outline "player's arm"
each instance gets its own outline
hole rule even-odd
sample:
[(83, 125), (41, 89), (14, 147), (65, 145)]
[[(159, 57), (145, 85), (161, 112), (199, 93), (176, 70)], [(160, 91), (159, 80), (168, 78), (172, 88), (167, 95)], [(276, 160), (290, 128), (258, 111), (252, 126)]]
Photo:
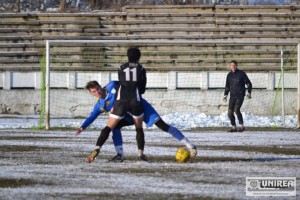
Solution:
[(223, 100), (226, 104), (227, 101), (227, 98), (228, 94), (230, 91), (229, 76), (229, 75), (228, 73), (226, 80), (225, 88)]
[(252, 84), (246, 73), (244, 73), (244, 82), (246, 85), (248, 90), (248, 94), (252, 95), (251, 94), (252, 88)]
[(77, 135), (78, 135), (83, 131), (91, 124), (94, 122), (94, 121), (102, 112), (98, 105), (99, 104), (96, 104), (93, 109), (93, 110), (90, 115), (84, 122), (81, 126), (81, 127), (77, 129), (76, 134)]
[(125, 76), (123, 76), (123, 72), (124, 74), (123, 69), (123, 65), (121, 65), (118, 70), (118, 78), (119, 82), (123, 82), (126, 81), (125, 78)]
[(140, 94), (144, 94), (145, 93), (147, 81), (146, 72), (145, 68), (143, 68), (141, 76), (142, 76), (141, 79), (141, 84), (139, 88)]
[(229, 78), (229, 74), (228, 73), (226, 80), (225, 88), (224, 95), (225, 96), (227, 96), (230, 90)]

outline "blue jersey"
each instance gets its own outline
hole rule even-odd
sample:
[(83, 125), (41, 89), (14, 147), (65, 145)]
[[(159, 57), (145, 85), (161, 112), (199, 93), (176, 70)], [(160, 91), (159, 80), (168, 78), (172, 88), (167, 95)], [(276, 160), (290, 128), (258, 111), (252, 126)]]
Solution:
[[(117, 81), (111, 81), (105, 86), (107, 93), (107, 94), (105, 98), (100, 98), (95, 105), (93, 110), (89, 117), (85, 120), (81, 127), (85, 128), (89, 126), (101, 113), (105, 112), (109, 112), (113, 106), (115, 102), (115, 96), (117, 89), (119, 86), (119, 82)], [(160, 119), (161, 119), (159, 115), (153, 107), (146, 100), (142, 98), (142, 104), (144, 111), (144, 121), (148, 127), (150, 127), (156, 122)], [(128, 114), (125, 114), (125, 119), (134, 125), (132, 117)]]
[(114, 105), (115, 97), (116, 92), (119, 85), (118, 81), (111, 81), (105, 86), (106, 92), (107, 94), (105, 98), (102, 98), (98, 99), (98, 100), (94, 106), (93, 110), (90, 115), (84, 122), (81, 127), (85, 128), (84, 129), (90, 125), (101, 113), (105, 112), (109, 112), (113, 106)]

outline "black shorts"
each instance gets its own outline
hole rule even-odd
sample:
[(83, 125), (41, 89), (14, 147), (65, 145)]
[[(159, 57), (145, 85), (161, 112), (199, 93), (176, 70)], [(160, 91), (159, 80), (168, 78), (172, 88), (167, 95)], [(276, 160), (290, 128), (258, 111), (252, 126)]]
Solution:
[(111, 111), (110, 116), (111, 117), (120, 119), (124, 117), (126, 113), (127, 113), (133, 116), (133, 118), (139, 118), (143, 117), (144, 111), (141, 102), (135, 100), (129, 101), (120, 100), (116, 100), (114, 105)]

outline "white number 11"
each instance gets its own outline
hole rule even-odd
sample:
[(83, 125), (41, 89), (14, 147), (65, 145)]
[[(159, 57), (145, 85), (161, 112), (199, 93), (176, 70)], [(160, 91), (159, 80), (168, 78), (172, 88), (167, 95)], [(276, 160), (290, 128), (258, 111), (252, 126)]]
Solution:
[(132, 77), (132, 81), (137, 81), (137, 69), (135, 68), (129, 69), (131, 68), (127, 68), (122, 71), (124, 71), (126, 75), (125, 74), (126, 81), (131, 81), (130, 78), (130, 73), (131, 71), (133, 76)]

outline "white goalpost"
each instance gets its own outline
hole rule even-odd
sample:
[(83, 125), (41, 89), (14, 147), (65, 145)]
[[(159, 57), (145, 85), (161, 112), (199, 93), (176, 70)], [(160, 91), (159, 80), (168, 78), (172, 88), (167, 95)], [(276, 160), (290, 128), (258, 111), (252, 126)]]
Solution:
[(298, 78), (297, 81), (298, 79), (297, 90), (298, 88), (297, 93), (297, 102), (298, 100), (297, 107), (297, 118), (298, 116), (297, 128), (300, 128), (300, 42), (297, 46), (297, 69), (298, 74), (297, 76)]
[[(50, 118), (68, 117), (72, 118), (85, 117), (89, 114), (95, 101), (84, 88), (87, 81), (96, 80), (103, 86), (112, 80), (117, 80), (117, 68), (123, 63), (127, 61), (126, 49), (133, 46), (141, 49), (142, 54), (141, 63), (147, 70), (147, 90), (144, 96), (156, 109), (162, 115), (192, 113), (205, 116), (220, 116), (220, 119), (226, 116), (228, 105), (222, 101), (226, 76), (229, 71), (229, 60), (237, 60), (240, 68), (246, 72), (252, 82), (253, 88), (252, 99), (243, 103), (242, 111), (252, 116), (280, 116), (274, 120), (282, 120), (280, 115), (297, 115), (297, 124), (299, 129), (300, 118), (300, 44), (290, 43), (258, 42), (222, 42), (218, 43), (195, 40), (47, 40), (45, 55), (45, 113), (45, 123), (46, 129), (51, 129)], [(284, 88), (284, 95), (280, 95)]]

